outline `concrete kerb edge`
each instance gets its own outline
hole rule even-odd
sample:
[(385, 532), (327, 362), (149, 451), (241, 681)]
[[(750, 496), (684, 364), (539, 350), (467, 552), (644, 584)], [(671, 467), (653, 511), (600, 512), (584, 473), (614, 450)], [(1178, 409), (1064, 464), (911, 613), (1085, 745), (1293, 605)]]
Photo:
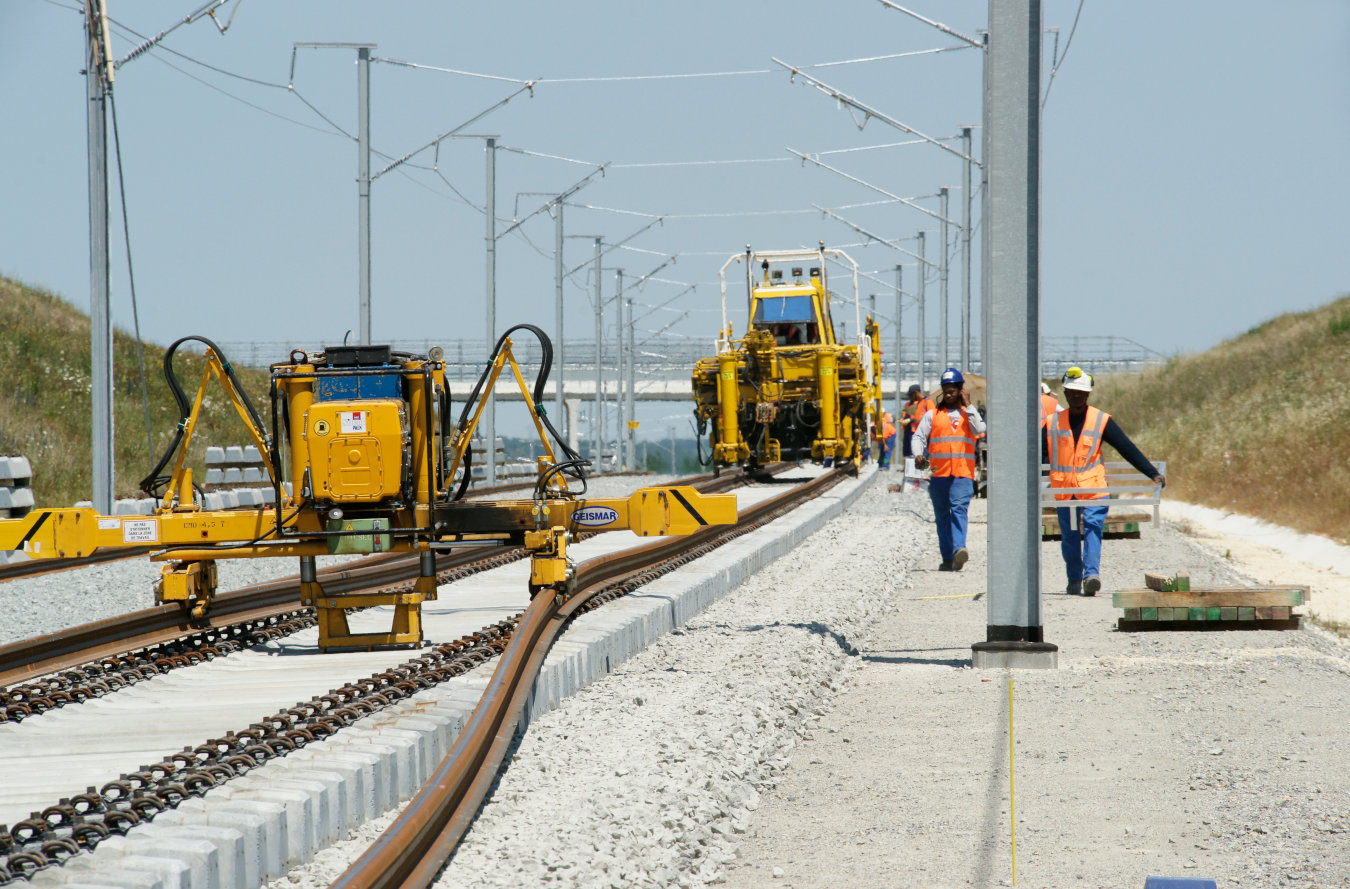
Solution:
[[(241, 877), (262, 872), (262, 882), (282, 877), (284, 870), (313, 859), (317, 832), (346, 836), (381, 811), (409, 798), (418, 789), (408, 785), (409, 772), (425, 774), (426, 763), (438, 762), (470, 714), (477, 699), (458, 694), (468, 676), (433, 689), (421, 692), (382, 712), (379, 727), (365, 728), (365, 722), (287, 757), (266, 763), (238, 783), (233, 781), (205, 795), (181, 825), (223, 825), (246, 816), (255, 823), (222, 833), (216, 854), (239, 863), (238, 834), (243, 834), (245, 866), (223, 887), (218, 857), (205, 866), (205, 830), (191, 840), (150, 830), (145, 838), (158, 834), (154, 857), (130, 854), (114, 840), (91, 856), (75, 856), (80, 865), (44, 871), (44, 883), (70, 886), (138, 884), (146, 889), (254, 889), (263, 883)], [(694, 565), (659, 580), (608, 608), (578, 618), (558, 641), (537, 677), (521, 728), (608, 673), (661, 636), (682, 625), (821, 528), (851, 505), (877, 477), (871, 468), (855, 480), (847, 480), (802, 508), (724, 547), (730, 559), (715, 567)], [(327, 808), (331, 820), (325, 831), (311, 821), (303, 826), (288, 824), (288, 814), (313, 816), (318, 808)], [(190, 843), (195, 854), (172, 858), (173, 845)], [(355, 776), (358, 788), (347, 788)]]

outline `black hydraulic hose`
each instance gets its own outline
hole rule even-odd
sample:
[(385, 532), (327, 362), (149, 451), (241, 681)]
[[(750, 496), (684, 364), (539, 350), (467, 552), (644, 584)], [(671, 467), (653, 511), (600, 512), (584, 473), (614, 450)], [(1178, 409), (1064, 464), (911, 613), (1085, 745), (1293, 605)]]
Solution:
[(166, 350), (163, 362), (164, 375), (179, 409), (180, 417), (174, 439), (153, 469), (139, 484), (141, 490), (152, 497), (157, 495), (156, 488), (170, 480), (160, 474), (176, 452), (182, 442), (191, 412), (191, 405), (178, 380), (173, 368), (173, 359), (177, 350), (183, 343), (191, 341), (201, 342), (217, 355), (225, 372), (237, 391), (256, 429), (261, 433), (264, 428), (261, 419), (237, 377), (233, 368), (221, 349), (212, 341), (202, 336), (190, 335), (177, 340)]
[[(551, 341), (543, 330), (532, 324), (519, 324), (511, 327), (503, 333), (488, 356), (487, 363), (466, 402), (457, 426), (464, 431), (473, 408), (489, 378), (494, 363), (510, 334), (518, 330), (527, 330), (536, 336), (541, 345), (541, 365), (536, 377), (532, 398), (539, 418), (557, 443), (567, 461), (560, 461), (559, 466), (570, 464), (566, 472), (572, 477), (584, 480), (583, 466), (591, 465), (581, 455), (572, 450), (553, 426), (543, 405), (544, 390), (551, 368), (553, 353)], [(466, 465), (466, 471), (455, 499), (461, 499), (467, 487), (469, 478)], [(495, 447), (495, 443), (487, 443), (487, 447)]]

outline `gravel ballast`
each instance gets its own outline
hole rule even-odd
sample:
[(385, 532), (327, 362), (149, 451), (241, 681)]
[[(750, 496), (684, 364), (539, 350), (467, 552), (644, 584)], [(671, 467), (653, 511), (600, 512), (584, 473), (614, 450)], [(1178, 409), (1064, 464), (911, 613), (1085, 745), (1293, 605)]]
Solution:
[[(1007, 672), (970, 669), (970, 644), (983, 639), (987, 608), (984, 501), (972, 503), (971, 561), (961, 573), (940, 573), (927, 496), (887, 493), (882, 475), (846, 513), (691, 621), (531, 724), (438, 886), (767, 886), (930, 887), (1012, 885), (1008, 684), (1015, 704), (1016, 857), (1018, 885), (1140, 887), (1152, 873), (1206, 878), (1243, 886), (1350, 886), (1350, 724), (1350, 646), (1324, 631), (1117, 633), (1109, 591), (1142, 585), (1142, 572), (1190, 570), (1193, 584), (1248, 582), (1241, 563), (1201, 548), (1172, 525), (1105, 545), (1101, 596), (1066, 597), (1057, 543), (1042, 544), (1044, 635), (1060, 647), (1060, 670)], [(391, 812), (273, 886), (326, 887), (391, 821)]]
[[(1227, 886), (1350, 886), (1350, 761), (1344, 755), (1350, 668), (1346, 644), (1323, 631), (1125, 634), (1115, 632), (1109, 590), (1141, 585), (1143, 570), (1190, 570), (1194, 583), (1244, 583), (1239, 566), (1203, 550), (1170, 526), (1106, 544), (1103, 594), (1094, 598), (1065, 596), (1057, 542), (1042, 545), (1046, 637), (1060, 646), (1060, 670), (1009, 673), (972, 670), (969, 645), (983, 638), (986, 619), (983, 501), (972, 505), (971, 562), (961, 574), (940, 573), (927, 496), (889, 494), (877, 483), (844, 515), (687, 625), (529, 726), (486, 807), (438, 883), (439, 887), (775, 886), (920, 887), (1012, 885), (1008, 755), (1008, 678), (1014, 679), (1018, 884), (1140, 887), (1148, 875), (1210, 877)], [(316, 887), (329, 883), (388, 822), (386, 817), (282, 882)]]

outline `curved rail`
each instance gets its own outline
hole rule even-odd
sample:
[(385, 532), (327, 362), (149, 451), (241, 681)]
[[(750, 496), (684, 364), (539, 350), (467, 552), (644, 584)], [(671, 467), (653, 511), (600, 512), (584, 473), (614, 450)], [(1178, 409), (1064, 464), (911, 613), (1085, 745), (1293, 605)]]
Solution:
[[(298, 607), (300, 576), (294, 575), (218, 594), (207, 617), (190, 622), (179, 604), (165, 604), (0, 646), (0, 689), (96, 661), (204, 634), (219, 634), (252, 622), (285, 619), (309, 610)], [(326, 590), (339, 594), (352, 594), (414, 581), (420, 572), (417, 554), (396, 553), (369, 556), (354, 563), (321, 569), (318, 574)], [(485, 568), (522, 558), (526, 553), (522, 547), (487, 544), (465, 546), (450, 554), (438, 553), (436, 568), (438, 575), (472, 566), (481, 560), (492, 560)], [(671, 484), (692, 485), (708, 493), (723, 491), (745, 482), (744, 476), (701, 474), (677, 480)], [(781, 473), (794, 464), (776, 464), (769, 471)], [(522, 485), (508, 485), (490, 489), (494, 493)]]
[(550, 587), (537, 593), (522, 617), (480, 701), (453, 746), (424, 787), (380, 838), (331, 885), (330, 889), (425, 889), (430, 886), (477, 814), (510, 745), (532, 689), (533, 682), (549, 650), (569, 620), (593, 603), (640, 574), (642, 584), (678, 566), (693, 552), (704, 552), (767, 522), (843, 480), (841, 470), (824, 476), (740, 512), (738, 524), (729, 528), (711, 527), (688, 537), (662, 539), (581, 563), (577, 568), (575, 591), (570, 596)]

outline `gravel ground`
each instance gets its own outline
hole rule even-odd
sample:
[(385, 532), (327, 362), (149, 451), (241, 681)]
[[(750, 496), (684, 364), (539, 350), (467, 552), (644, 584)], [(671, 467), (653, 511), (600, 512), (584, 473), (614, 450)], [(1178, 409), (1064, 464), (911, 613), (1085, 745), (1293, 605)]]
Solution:
[[(160, 576), (160, 565), (146, 558), (129, 559), (75, 570), (0, 582), (0, 645), (59, 631), (78, 625), (114, 617), (154, 606), (154, 587)], [(219, 590), (227, 591), (277, 578), (299, 574), (298, 560), (293, 558), (219, 559)], [(624, 496), (636, 487), (669, 483), (670, 476), (602, 477), (592, 480), (587, 491), (592, 496)], [(319, 568), (362, 558), (358, 555), (319, 557)]]
[[(1116, 634), (1109, 597), (1066, 597), (1056, 543), (1043, 545), (1046, 637), (1061, 647), (1060, 670), (992, 674), (969, 668), (970, 644), (983, 638), (986, 617), (983, 501), (973, 504), (972, 563), (960, 574), (939, 573), (927, 497), (889, 494), (878, 483), (845, 515), (683, 628), (531, 725), (463, 846), (439, 878), (440, 888), (547, 886), (924, 887), (1012, 885), (1008, 797), (1008, 679), (1014, 693), (1018, 880), (1032, 886), (1140, 887), (1149, 873), (1204, 877), (1247, 886), (1343, 886), (1350, 871), (1350, 761), (1344, 755), (1350, 699), (1350, 649), (1324, 632)], [(1243, 583), (1239, 565), (1215, 556), (1167, 526), (1136, 541), (1108, 541), (1104, 566), (1106, 590), (1140, 586), (1144, 570), (1190, 570), (1194, 583)], [(390, 822), (387, 816), (277, 885), (325, 886)]]
[[(970, 644), (984, 638), (986, 573), (982, 500), (972, 504), (971, 563), (960, 574), (940, 573), (927, 496), (890, 494), (878, 482), (848, 512), (708, 611), (529, 726), (461, 849), (440, 876), (440, 888), (523, 886), (939, 887), (1012, 885), (1009, 803), (1009, 695), (1013, 702), (1017, 880), (1025, 886), (1140, 887), (1150, 873), (1212, 878), (1227, 886), (1350, 886), (1350, 722), (1350, 645), (1323, 631), (1117, 634), (1108, 591), (1141, 585), (1143, 571), (1190, 571), (1194, 583), (1247, 583), (1242, 562), (1203, 549), (1170, 523), (1138, 540), (1106, 542), (1103, 596), (1066, 597), (1057, 543), (1042, 546), (1046, 639), (1060, 646), (1060, 670), (1007, 673), (970, 669)], [(273, 886), (327, 886), (390, 821), (392, 813)]]

